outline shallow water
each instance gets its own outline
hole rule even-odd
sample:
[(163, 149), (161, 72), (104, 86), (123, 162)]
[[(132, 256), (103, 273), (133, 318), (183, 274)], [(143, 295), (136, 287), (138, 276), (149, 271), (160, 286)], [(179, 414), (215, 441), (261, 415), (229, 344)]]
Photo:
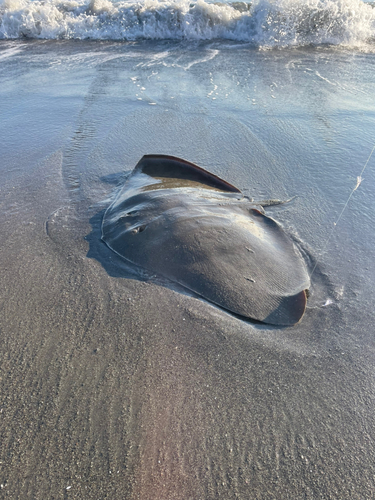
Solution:
[[(1, 320), (2, 353), (1, 368), (0, 481), (5, 498), (137, 498), (141, 499), (320, 498), (361, 499), (374, 497), (374, 355), (372, 298), (374, 291), (374, 155), (361, 173), (374, 145), (374, 54), (326, 46), (265, 51), (232, 42), (144, 41), (133, 42), (17, 41), (0, 43), (1, 161)], [(267, 210), (303, 248), (308, 266), (314, 271), (308, 309), (300, 325), (282, 329), (250, 324), (123, 262), (100, 241), (101, 217), (131, 169), (147, 153), (172, 154), (196, 163), (237, 186), (255, 200), (296, 198), (288, 204)], [(338, 225), (334, 226), (360, 175), (364, 178), (351, 197)]]

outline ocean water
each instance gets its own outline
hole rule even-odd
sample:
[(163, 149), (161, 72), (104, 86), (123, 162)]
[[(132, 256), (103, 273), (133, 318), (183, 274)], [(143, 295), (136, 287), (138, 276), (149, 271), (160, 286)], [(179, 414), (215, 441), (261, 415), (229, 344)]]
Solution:
[[(359, 500), (375, 498), (375, 346), (374, 342), (375, 244), (375, 100), (374, 7), (359, 0), (283, 0), (246, 3), (170, 2), (37, 2), (9, 0), (0, 4), (0, 311), (0, 482), (3, 498), (119, 498), (148, 500), (311, 499)], [(121, 261), (100, 239), (102, 215), (141, 156), (154, 153), (178, 155), (219, 175), (256, 200), (295, 198), (287, 204), (267, 209), (302, 250), (312, 281), (307, 310), (300, 324), (290, 328), (274, 328), (242, 320), (205, 301)]]
[(372, 4), (356, 0), (256, 0), (252, 2), (216, 2), (201, 0), (192, 2), (188, 0), (170, 1), (147, 0), (140, 2), (97, 0), (40, 1), (36, 0), (2, 0), (0, 7), (0, 39), (36, 38), (43, 39), (73, 39), (126, 40), (148, 39), (157, 40), (171, 39), (176, 40), (205, 40), (222, 39), (249, 42), (260, 47), (278, 47), (329, 44), (352, 46), (361, 46), (373, 43), (375, 31), (375, 16)]

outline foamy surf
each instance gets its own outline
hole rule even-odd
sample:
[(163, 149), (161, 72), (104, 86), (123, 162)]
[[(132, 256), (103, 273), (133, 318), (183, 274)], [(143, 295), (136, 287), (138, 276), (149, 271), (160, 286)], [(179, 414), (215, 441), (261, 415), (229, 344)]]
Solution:
[(132, 2), (101, 0), (2, 0), (0, 4), (0, 39), (34, 38), (45, 39), (135, 40), (139, 39), (206, 40), (222, 39), (251, 43), (260, 47), (279, 47), (328, 44), (354, 46), (372, 43), (375, 36), (375, 9), (361, 0), (259, 0), (252, 3), (239, 2), (233, 3), (214, 3), (203, 0), (192, 1), (186, 0), (147, 0), (136, 3)]

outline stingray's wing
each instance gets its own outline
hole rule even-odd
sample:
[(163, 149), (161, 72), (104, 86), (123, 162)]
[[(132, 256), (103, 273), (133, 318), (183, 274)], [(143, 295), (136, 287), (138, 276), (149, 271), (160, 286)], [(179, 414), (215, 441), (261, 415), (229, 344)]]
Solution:
[(193, 182), (198, 184), (202, 187), (211, 188), (226, 192), (241, 193), (239, 189), (222, 179), (195, 164), (187, 161), (183, 159), (172, 156), (162, 155), (144, 155), (135, 168), (132, 175), (135, 176), (141, 173), (160, 180), (174, 179), (181, 181), (181, 185), (191, 186)]

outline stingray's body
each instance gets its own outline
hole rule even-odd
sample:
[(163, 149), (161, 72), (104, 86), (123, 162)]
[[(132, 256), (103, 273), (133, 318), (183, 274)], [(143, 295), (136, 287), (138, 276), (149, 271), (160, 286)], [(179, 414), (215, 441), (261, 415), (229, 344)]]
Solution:
[(303, 260), (297, 248), (274, 220), (264, 215), (262, 208), (246, 199), (237, 188), (192, 163), (174, 157), (161, 155), (146, 155), (140, 160), (114, 202), (105, 213), (102, 229), (102, 238), (110, 248), (128, 261), (164, 276), (178, 283), (220, 306), (239, 315), (270, 324), (283, 325), (292, 325), (300, 320), (306, 308), (306, 290), (309, 286), (309, 277)]

